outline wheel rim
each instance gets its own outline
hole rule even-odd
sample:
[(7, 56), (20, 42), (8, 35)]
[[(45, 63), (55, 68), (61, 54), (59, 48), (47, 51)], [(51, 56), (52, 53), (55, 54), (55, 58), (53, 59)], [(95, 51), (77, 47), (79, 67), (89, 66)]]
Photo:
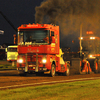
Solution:
[(67, 70), (67, 75), (69, 72), (69, 67)]
[(52, 67), (52, 72), (53, 76), (55, 73), (55, 69), (56, 68)]

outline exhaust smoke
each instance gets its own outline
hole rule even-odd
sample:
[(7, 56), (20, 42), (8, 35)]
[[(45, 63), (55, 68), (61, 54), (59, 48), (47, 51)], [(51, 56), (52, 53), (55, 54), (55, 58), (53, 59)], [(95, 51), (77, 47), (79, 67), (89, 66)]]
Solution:
[[(99, 25), (100, 27), (100, 0), (45, 0), (41, 3), (42, 4), (34, 9), (36, 10), (35, 19), (36, 23), (51, 23), (56, 24), (60, 26), (60, 31), (62, 35), (61, 39), (62, 38), (64, 38), (66, 36), (71, 36), (71, 34), (74, 34), (78, 39), (80, 32), (80, 26), (82, 23), (82, 35), (86, 34), (86, 31), (92, 31), (98, 35), (99, 35), (100, 30)], [(72, 39), (75, 39), (75, 37), (72, 37)]]

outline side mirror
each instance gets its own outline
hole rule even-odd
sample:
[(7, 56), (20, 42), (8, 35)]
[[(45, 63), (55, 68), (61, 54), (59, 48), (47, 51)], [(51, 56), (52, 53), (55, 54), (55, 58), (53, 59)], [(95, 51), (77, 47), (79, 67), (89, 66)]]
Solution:
[(7, 52), (7, 48), (5, 48), (6, 53)]
[(55, 38), (56, 37), (52, 36), (52, 41), (50, 42), (55, 43)]
[(51, 40), (50, 38), (51, 43), (55, 43), (54, 31), (51, 31)]

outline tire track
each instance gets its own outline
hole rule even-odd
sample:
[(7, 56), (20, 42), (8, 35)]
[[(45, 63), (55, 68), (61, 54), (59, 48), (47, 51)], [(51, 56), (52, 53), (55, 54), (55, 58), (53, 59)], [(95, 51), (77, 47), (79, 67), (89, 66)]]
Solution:
[(32, 86), (45, 85), (51, 84), (62, 83), (71, 82), (80, 81), (93, 80), (100, 79), (100, 77), (93, 77), (89, 78), (85, 78), (73, 79), (67, 80), (53, 81), (46, 82), (32, 83), (28, 84), (14, 85), (8, 86), (0, 87), (0, 90), (7, 89), (19, 88), (24, 87)]

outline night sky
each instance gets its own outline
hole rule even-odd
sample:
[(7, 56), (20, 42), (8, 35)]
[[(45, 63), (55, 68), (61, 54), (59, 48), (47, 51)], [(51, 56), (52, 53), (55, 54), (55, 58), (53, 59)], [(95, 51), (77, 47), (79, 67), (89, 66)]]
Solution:
[[(0, 11), (9, 19), (16, 29), (22, 24), (35, 23), (35, 8), (36, 6), (40, 6), (40, 5), (43, 0), (0, 0)], [(13, 34), (16, 34), (16, 32), (8, 23), (2, 16), (0, 13), (0, 30), (3, 30), (4, 31), (4, 35), (1, 35), (0, 33), (0, 44), (6, 43), (10, 43), (13, 44)]]
[[(71, 47), (72, 52), (73, 51), (77, 51), (79, 46), (79, 42), (78, 38), (80, 35), (80, 27), (82, 24), (82, 35), (85, 35), (86, 31), (93, 31), (96, 35), (100, 36), (100, 0), (0, 0), (0, 11), (2, 11), (5, 16), (9, 19), (16, 29), (22, 24), (35, 23), (52, 23), (60, 26), (60, 41), (61, 47)], [(7, 43), (13, 43), (13, 34), (16, 34), (16, 32), (7, 22), (0, 14), (0, 30), (2, 30), (4, 31), (4, 35), (0, 35), (0, 44)], [(73, 40), (76, 42), (72, 43), (72, 41)]]

